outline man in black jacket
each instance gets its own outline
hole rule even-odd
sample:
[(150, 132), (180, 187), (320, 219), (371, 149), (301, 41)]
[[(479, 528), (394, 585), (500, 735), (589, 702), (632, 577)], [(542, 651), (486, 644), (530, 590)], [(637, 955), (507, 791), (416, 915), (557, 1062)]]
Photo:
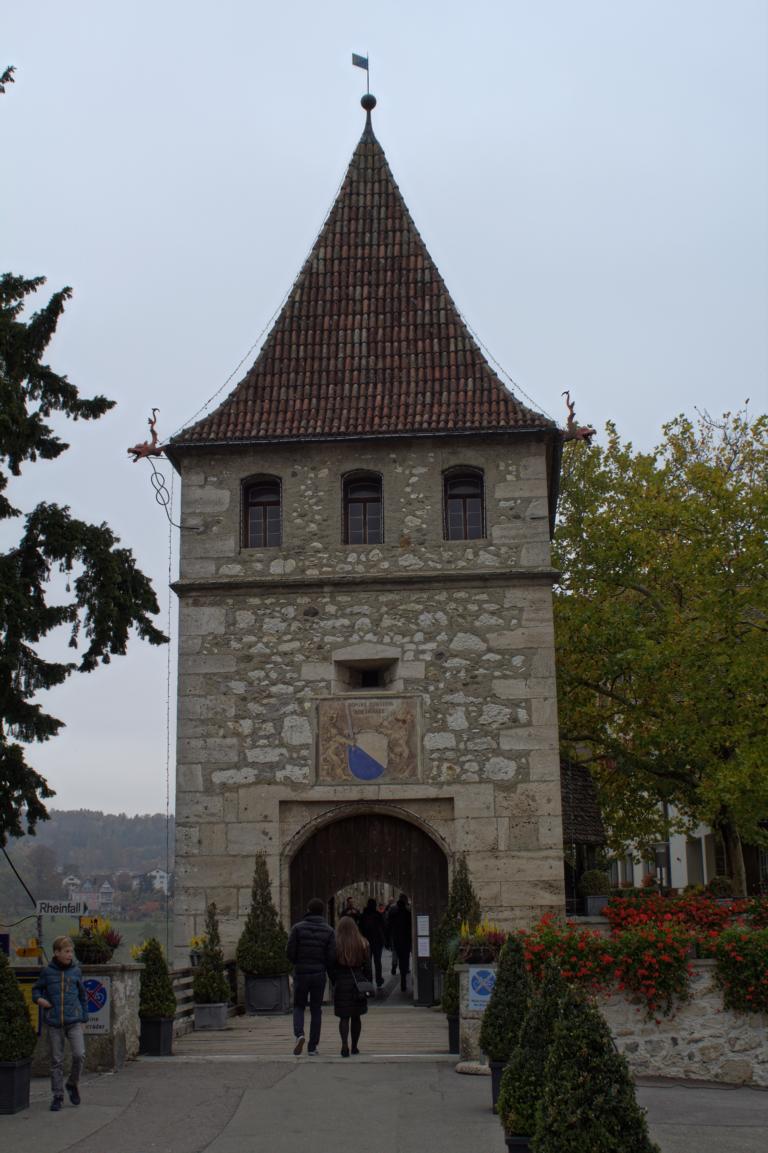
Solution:
[(293, 1023), (296, 1042), (293, 1054), (298, 1055), (302, 1052), (305, 1040), (304, 1029), (305, 1010), (308, 1002), (310, 1009), (310, 1027), (308, 1055), (316, 1055), (321, 1030), (322, 1004), (327, 975), (335, 961), (335, 933), (324, 917), (324, 902), (317, 897), (309, 901), (305, 918), (292, 927), (287, 946), (287, 955), (294, 967), (294, 1004)]

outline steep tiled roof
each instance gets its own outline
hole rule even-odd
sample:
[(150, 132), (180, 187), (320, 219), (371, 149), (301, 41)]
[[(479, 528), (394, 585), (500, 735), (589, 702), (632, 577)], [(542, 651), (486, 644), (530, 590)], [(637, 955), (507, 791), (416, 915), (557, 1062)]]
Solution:
[(369, 117), (338, 196), (278, 318), (250, 371), (216, 410), (173, 438), (172, 445), (226, 443), (279, 439), (503, 431), (554, 428), (553, 423), (521, 404), (492, 371), (462, 320), (412, 220), (381, 147), (372, 130)]

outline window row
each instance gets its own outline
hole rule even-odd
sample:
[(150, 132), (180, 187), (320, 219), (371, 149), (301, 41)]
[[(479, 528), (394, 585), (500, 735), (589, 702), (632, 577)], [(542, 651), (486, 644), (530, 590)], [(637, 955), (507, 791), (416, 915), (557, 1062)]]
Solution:
[[(357, 472), (346, 476), (342, 482), (343, 543), (351, 545), (384, 543), (383, 509), (383, 481), (379, 474)], [(460, 469), (445, 473), (443, 479), (443, 535), (446, 540), (468, 540), (481, 539), (485, 536), (484, 513), (484, 485), (482, 471), (473, 469)], [(282, 504), (280, 479), (273, 477), (263, 477), (246, 483), (243, 492), (243, 543), (245, 548), (276, 547), (282, 544)]]

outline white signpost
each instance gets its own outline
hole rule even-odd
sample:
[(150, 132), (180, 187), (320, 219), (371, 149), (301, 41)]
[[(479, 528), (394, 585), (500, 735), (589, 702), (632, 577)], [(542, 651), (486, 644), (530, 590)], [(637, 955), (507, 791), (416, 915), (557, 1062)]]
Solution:
[(74, 900), (62, 899), (55, 900), (40, 900), (36, 902), (36, 912), (37, 916), (46, 915), (79, 917), (87, 914), (88, 910), (87, 904), (81, 899)]

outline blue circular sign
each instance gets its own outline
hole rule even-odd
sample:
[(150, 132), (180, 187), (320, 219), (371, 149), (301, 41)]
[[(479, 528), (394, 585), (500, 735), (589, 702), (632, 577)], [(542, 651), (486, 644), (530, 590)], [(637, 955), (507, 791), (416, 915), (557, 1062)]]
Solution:
[(106, 987), (96, 978), (86, 978), (83, 983), (86, 991), (87, 1007), (88, 1013), (92, 1014), (100, 1012), (106, 1005), (108, 996)]
[(471, 989), (476, 998), (489, 998), (493, 990), (495, 983), (496, 975), (494, 971), (489, 969), (478, 968), (471, 972)]

